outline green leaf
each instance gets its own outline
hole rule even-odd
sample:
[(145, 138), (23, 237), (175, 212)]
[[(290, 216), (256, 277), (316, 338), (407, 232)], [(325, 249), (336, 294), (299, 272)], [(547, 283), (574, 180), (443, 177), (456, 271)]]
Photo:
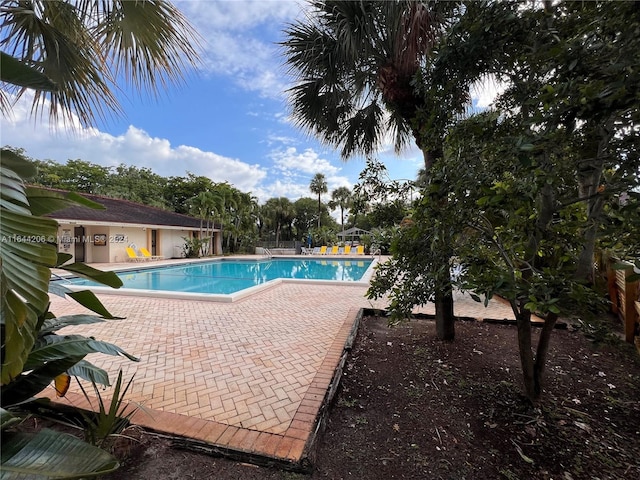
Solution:
[(59, 267), (65, 263), (69, 260), (73, 258), (73, 255), (65, 253), (59, 252), (58, 253), (57, 259), (55, 267)]
[(0, 149), (1, 165), (8, 170), (14, 172), (17, 176), (17, 178), (24, 179), (28, 179), (34, 177), (37, 173), (37, 169), (33, 163), (29, 162), (11, 150), (4, 148)]
[(640, 274), (636, 273), (634, 273), (632, 274), (627, 276), (625, 280), (627, 284), (628, 283), (631, 283), (640, 280)]
[(35, 367), (28, 373), (22, 374), (10, 383), (2, 387), (1, 392), (0, 400), (3, 406), (8, 406), (18, 404), (27, 401), (42, 391), (59, 375), (65, 372), (82, 359), (84, 355), (76, 356), (63, 356), (62, 358), (52, 359), (46, 363)]
[(5, 408), (0, 408), (0, 430), (4, 430), (10, 426), (21, 422), (21, 419), (15, 416), (10, 412), (4, 409)]
[[(22, 373), (23, 366), (35, 341), (35, 331), (38, 320), (37, 314), (30, 308), (12, 291), (7, 291), (2, 300), (3, 343), (3, 352), (4, 357), (2, 367), (1, 384), (5, 385)], [(2, 272), (3, 293), (5, 288), (4, 272)]]
[(14, 57), (3, 52), (0, 52), (0, 80), (7, 83), (18, 86), (43, 91), (57, 91), (57, 85), (48, 77), (39, 71)]
[(127, 353), (119, 347), (110, 343), (96, 340), (92, 338), (79, 335), (68, 335), (64, 336), (52, 334), (38, 339), (38, 343), (34, 347), (29, 356), (25, 365), (25, 369), (36, 368), (48, 362), (69, 357), (83, 357), (88, 354), (95, 353), (102, 353), (114, 356), (124, 356), (130, 360), (135, 361), (140, 361), (135, 357)]
[(27, 433), (3, 434), (3, 442), (1, 460), (2, 480), (16, 479), (79, 478), (93, 477), (111, 472), (117, 469), (119, 465), (117, 459), (105, 451), (91, 445), (71, 435), (62, 433), (47, 429), (43, 429), (34, 434)]
[(76, 193), (70, 192), (63, 193), (31, 186), (26, 189), (31, 211), (33, 215), (43, 215), (58, 211), (73, 206), (80, 205), (94, 209), (106, 209), (103, 205), (92, 201)]
[(123, 285), (122, 281), (115, 272), (106, 272), (93, 268), (82, 263), (73, 263), (69, 265), (66, 265), (59, 267), (67, 271), (74, 273), (83, 277), (114, 288), (119, 288)]
[(88, 290), (82, 290), (84, 291), (71, 292), (66, 294), (83, 306), (98, 314), (107, 319), (121, 319), (124, 317), (116, 317), (111, 314), (95, 295), (94, 293)]
[(111, 386), (108, 374), (106, 371), (94, 365), (86, 360), (82, 360), (67, 370), (67, 373), (72, 376), (78, 377), (91, 382), (105, 386)]
[(69, 315), (45, 320), (40, 330), (40, 335), (51, 333), (68, 326), (77, 325), (82, 325), (105, 322), (105, 319), (94, 315), (78, 314), (74, 315)]

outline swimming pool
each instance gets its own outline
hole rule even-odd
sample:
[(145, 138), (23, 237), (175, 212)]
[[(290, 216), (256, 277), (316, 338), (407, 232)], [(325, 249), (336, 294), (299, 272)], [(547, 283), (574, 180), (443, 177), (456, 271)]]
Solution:
[(167, 298), (200, 298), (209, 300), (232, 301), (283, 281), (294, 281), (323, 283), (344, 282), (355, 284), (367, 284), (371, 273), (372, 259), (356, 260), (274, 258), (266, 260), (234, 259), (218, 259), (209, 261), (121, 271), (116, 272), (123, 282), (123, 287), (119, 289), (111, 289), (94, 282), (81, 278), (64, 279), (64, 285), (73, 290), (90, 288), (98, 293), (105, 293), (156, 296)]

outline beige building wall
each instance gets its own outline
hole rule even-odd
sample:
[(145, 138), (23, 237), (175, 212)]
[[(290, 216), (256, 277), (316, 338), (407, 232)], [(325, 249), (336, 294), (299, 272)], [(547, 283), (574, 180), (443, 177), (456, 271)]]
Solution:
[[(60, 222), (57, 236), (58, 251), (72, 255), (72, 259), (68, 263), (72, 263), (79, 260), (88, 263), (120, 263), (130, 260), (125, 247), (133, 246), (137, 254), (140, 255), (139, 247), (145, 247), (152, 253), (152, 231), (156, 229), (156, 255), (162, 256), (166, 258), (181, 258), (183, 254), (184, 237), (190, 238), (193, 232), (189, 230), (173, 229), (167, 229), (138, 226), (83, 225), (76, 223), (66, 223)], [(78, 259), (77, 254), (82, 251), (84, 247), (84, 259)], [(80, 227), (84, 228), (84, 232), (81, 236), (75, 234)], [(84, 244), (83, 248), (80, 244)]]

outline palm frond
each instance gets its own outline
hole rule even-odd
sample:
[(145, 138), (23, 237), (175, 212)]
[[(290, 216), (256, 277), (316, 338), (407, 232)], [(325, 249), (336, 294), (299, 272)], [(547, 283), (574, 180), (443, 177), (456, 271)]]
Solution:
[[(200, 39), (182, 14), (169, 3), (158, 0), (134, 1), (116, 0), (112, 1), (82, 0), (76, 1), (11, 0), (3, 2), (0, 12), (1, 48), (19, 61), (38, 70), (57, 85), (57, 91), (48, 92), (35, 88), (31, 114), (37, 116), (43, 115), (47, 110), (52, 121), (61, 120), (73, 127), (76, 114), (82, 125), (88, 126), (110, 114), (120, 115), (122, 111), (114, 93), (117, 88), (117, 81), (123, 79), (137, 89), (147, 89), (155, 94), (170, 83), (179, 83), (184, 78), (185, 66), (196, 66), (198, 57), (196, 49)], [(28, 88), (8, 83), (3, 89), (7, 94), (23, 95)], [(11, 108), (3, 100), (3, 112)]]
[[(340, 148), (343, 158), (358, 154), (370, 155), (380, 146), (389, 127), (396, 138), (396, 150), (403, 148), (414, 135), (410, 125), (420, 100), (414, 88), (414, 79), (426, 62), (438, 30), (437, 17), (427, 2), (403, 1), (363, 1), (313, 0), (308, 20), (290, 25), (285, 31), (284, 51), (285, 61), (297, 84), (288, 91), (294, 120), (298, 126), (329, 144)], [(384, 109), (390, 112), (390, 125), (384, 120)]]

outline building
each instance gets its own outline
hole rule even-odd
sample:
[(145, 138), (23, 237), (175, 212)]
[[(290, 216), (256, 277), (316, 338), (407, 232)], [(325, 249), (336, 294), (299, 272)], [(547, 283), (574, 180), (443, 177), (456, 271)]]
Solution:
[[(132, 246), (137, 252), (140, 247), (144, 247), (153, 255), (168, 258), (179, 258), (184, 256), (185, 237), (189, 239), (201, 236), (201, 221), (196, 218), (125, 200), (90, 194), (79, 194), (89, 200), (102, 205), (105, 209), (96, 209), (81, 205), (75, 205), (46, 215), (59, 223), (58, 242), (59, 251), (73, 255), (72, 261), (90, 263), (112, 263), (123, 262), (129, 259), (126, 248)], [(215, 255), (222, 254), (222, 237), (220, 228), (213, 228), (213, 251)]]

